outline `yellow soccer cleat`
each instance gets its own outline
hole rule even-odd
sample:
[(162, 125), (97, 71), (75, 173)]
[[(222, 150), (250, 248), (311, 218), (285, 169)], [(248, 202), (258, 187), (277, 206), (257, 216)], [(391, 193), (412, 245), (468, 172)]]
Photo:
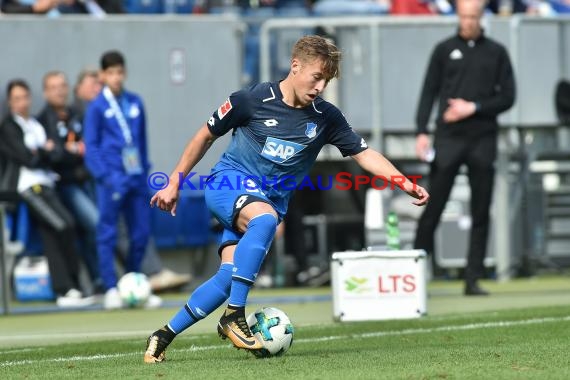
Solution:
[(223, 339), (229, 338), (235, 347), (239, 349), (243, 349), (253, 351), (259, 350), (263, 348), (263, 346), (252, 333), (243, 314), (243, 309), (241, 313), (235, 310), (227, 309), (226, 311), (219, 321), (217, 329), (219, 336)]
[(165, 361), (165, 350), (169, 343), (166, 339), (163, 338), (155, 332), (147, 340), (147, 345), (146, 350), (144, 356), (144, 363), (157, 363)]

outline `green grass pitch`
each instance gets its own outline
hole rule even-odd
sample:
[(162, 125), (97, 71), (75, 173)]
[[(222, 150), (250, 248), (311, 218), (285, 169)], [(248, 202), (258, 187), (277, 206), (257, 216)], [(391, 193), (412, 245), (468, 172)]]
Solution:
[[(503, 284), (489, 282), (484, 285), (493, 292), (490, 297), (470, 298), (461, 296), (461, 284), (457, 282), (432, 283), (429, 287), (428, 316), (419, 319), (349, 323), (334, 323), (331, 317), (332, 304), (328, 301), (266, 305), (279, 307), (288, 313), (296, 327), (293, 347), (281, 358), (257, 359), (243, 351), (237, 351), (215, 335), (215, 325), (221, 310), (179, 336), (167, 351), (167, 362), (146, 366), (142, 361), (146, 335), (166, 322), (176, 309), (74, 312), (7, 316), (0, 316), (0, 379), (223, 379), (528, 379), (570, 379), (568, 351), (570, 339), (570, 278), (560, 277), (518, 280)], [(289, 289), (252, 292), (252, 297), (292, 295), (327, 295), (331, 290), (323, 289)], [(182, 305), (186, 297), (174, 295), (169, 299), (178, 299)], [(249, 305), (249, 313), (261, 305)]]

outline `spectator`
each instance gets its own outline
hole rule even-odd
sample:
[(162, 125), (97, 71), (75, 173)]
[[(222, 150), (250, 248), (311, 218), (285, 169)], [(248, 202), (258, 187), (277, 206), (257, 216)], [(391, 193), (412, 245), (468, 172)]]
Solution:
[(3, 0), (1, 4), (1, 9), (3, 13), (10, 14), (45, 14), (51, 12), (51, 15), (58, 15), (57, 7), (59, 6), (61, 0), (34, 0), (30, 1), (10, 0)]
[(390, 14), (395, 15), (433, 15), (438, 13), (434, 8), (433, 3), (429, 1), (415, 0), (391, 0)]
[(538, 14), (542, 16), (553, 16), (557, 14), (566, 14), (570, 13), (570, 0), (546, 0), (538, 1), (533, 2)]
[(82, 242), (80, 251), (92, 282), (97, 293), (102, 292), (102, 283), (99, 273), (95, 236), (98, 217), (98, 211), (92, 196), (92, 180), (83, 160), (85, 148), (83, 140), (83, 128), (82, 121), (71, 107), (67, 106), (69, 87), (65, 75), (59, 71), (50, 71), (43, 77), (43, 87), (46, 104), (38, 116), (38, 121), (47, 129), (62, 153), (59, 161), (53, 167), (60, 177), (57, 187), (57, 191), (63, 203), (72, 214), (79, 227)]
[(487, 3), (487, 8), (493, 13), (502, 16), (509, 16), (516, 13), (526, 13), (528, 5), (526, 0), (489, 0)]
[[(103, 54), (100, 61), (104, 87), (100, 94), (88, 105), (84, 123), (85, 127), (86, 163), (96, 182), (97, 203), (100, 215), (97, 228), (97, 249), (99, 257), (99, 267), (105, 288), (104, 306), (107, 310), (123, 307), (117, 288), (117, 278), (114, 265), (114, 255), (117, 244), (117, 225), (120, 214), (124, 214), (129, 236), (129, 254), (126, 261), (125, 272), (139, 272), (149, 238), (150, 228), (150, 212), (148, 205), (147, 174), (150, 167), (147, 156), (146, 123), (144, 106), (139, 96), (124, 89), (124, 81), (126, 77), (126, 67), (123, 55), (117, 51), (110, 51)], [(147, 302), (146, 307), (158, 307), (162, 302), (159, 297), (152, 295)]]
[(453, 8), (450, 3), (446, 0), (392, 0), (390, 12), (393, 15), (435, 15), (439, 14), (446, 15), (453, 13)]
[(97, 0), (98, 5), (107, 13), (110, 14), (121, 14), (125, 13), (125, 9), (122, 0)]
[[(275, 7), (278, 1), (276, 0), (237, 0), (233, 2), (233, 3), (243, 9), (254, 8), (265, 8), (263, 7), (273, 8)], [(216, 5), (216, 1), (209, 1), (210, 5)], [(288, 1), (292, 2), (291, 0)]]
[(99, 18), (104, 18), (107, 14), (95, 0), (63, 0), (58, 7), (59, 14), (89, 14), (94, 17)]
[[(71, 13), (86, 13), (90, 14), (95, 17), (103, 17), (107, 14), (121, 14), (126, 13), (122, 0), (76, 0), (75, 3), (78, 10), (74, 12), (73, 9)], [(82, 12), (82, 8), (84, 9)]]
[(87, 105), (94, 99), (95, 99), (100, 92), (102, 87), (98, 72), (96, 70), (86, 69), (80, 72), (77, 79), (74, 89), (74, 96), (72, 108), (77, 115), (77, 118), (83, 122)]
[[(150, 281), (152, 290), (157, 292), (180, 287), (190, 282), (191, 276), (187, 274), (181, 274), (163, 267), (162, 263), (155, 246), (153, 239), (150, 239), (141, 267), (141, 271), (148, 276)], [(84, 115), (87, 104), (95, 98), (101, 90), (101, 85), (97, 71), (91, 70), (84, 70), (79, 74), (75, 89), (75, 94), (73, 108), (79, 120), (83, 120)], [(128, 255), (128, 234), (123, 218), (120, 218), (118, 229), (118, 236), (117, 253), (123, 263), (126, 263)]]
[(51, 17), (56, 17), (62, 14), (89, 14), (95, 17), (100, 18), (104, 17), (108, 13), (124, 13), (124, 9), (120, 0), (29, 0), (3, 0), (1, 9), (3, 13), (16, 14), (46, 14)]
[(56, 304), (60, 307), (83, 307), (93, 303), (93, 298), (83, 298), (79, 285), (78, 276), (79, 272), (78, 257), (75, 246), (74, 220), (59, 200), (55, 191), (55, 173), (50, 169), (50, 164), (58, 159), (60, 153), (58, 147), (46, 129), (35, 119), (29, 113), (31, 101), (29, 86), (23, 80), (13, 80), (8, 84), (7, 91), (10, 113), (0, 125), (0, 153), (13, 165), (19, 169), (14, 171), (10, 181), (11, 187), (16, 190), (29, 208), (33, 221), (38, 225), (42, 240), (44, 252), (47, 258), (54, 293), (57, 295)]
[(390, 6), (390, 0), (320, 0), (314, 3), (313, 10), (316, 16), (332, 16), (336, 15), (340, 16), (351, 15), (375, 15), (388, 13)]
[(438, 225), (458, 171), (463, 164), (467, 166), (471, 192), (471, 209), (472, 223), (468, 257), (465, 272), (465, 295), (485, 295), (489, 293), (479, 287), (478, 280), (483, 277), (489, 226), (489, 215), (494, 179), (494, 163), (497, 151), (498, 115), (513, 106), (515, 95), (515, 84), (511, 65), (508, 54), (503, 46), (491, 39), (486, 37), (480, 25), (484, 4), (482, 0), (459, 0), (457, 10), (459, 18), (459, 29), (458, 34), (439, 43), (434, 49), (425, 78), (417, 113), (417, 129), (416, 152), (419, 158), (426, 161), (430, 160), (430, 140), (427, 134), (427, 124), (435, 99), (439, 99), (434, 145), (435, 153), (431, 167), (429, 190), (433, 195), (419, 221), (414, 247), (434, 253), (434, 233)]

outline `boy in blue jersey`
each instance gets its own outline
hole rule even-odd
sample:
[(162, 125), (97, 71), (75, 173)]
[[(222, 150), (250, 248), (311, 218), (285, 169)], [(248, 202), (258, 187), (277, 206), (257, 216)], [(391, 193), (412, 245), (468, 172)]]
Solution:
[[(233, 93), (191, 139), (170, 178), (169, 186), (154, 195), (150, 205), (175, 214), (179, 191), (179, 173), (188, 174), (217, 138), (233, 129), (233, 136), (230, 145), (212, 170), (206, 191), (206, 200), (209, 208), (224, 227), (220, 248), (221, 266), (217, 273), (194, 291), (186, 305), (162, 328), (156, 331), (148, 338), (144, 361), (149, 364), (165, 360), (165, 349), (177, 335), (215, 310), (228, 299), (228, 305), (218, 324), (218, 333), (224, 339), (229, 338), (235, 347), (253, 351), (261, 349), (262, 345), (252, 334), (245, 320), (245, 307), (248, 294), (273, 239), (277, 226), (287, 211), (287, 205), (295, 187), (308, 173), (324, 144), (333, 144), (346, 156), (351, 156), (364, 169), (376, 175), (392, 178), (404, 176), (380, 153), (368, 148), (364, 140), (354, 132), (340, 111), (334, 106), (319, 97), (329, 81), (339, 74), (340, 53), (336, 46), (319, 36), (305, 36), (296, 42), (292, 52), (291, 69), (286, 79), (276, 83), (264, 83)], [(416, 198), (415, 204), (424, 205), (430, 197), (423, 188), (406, 181), (402, 186), (407, 193)]]
[[(117, 288), (117, 280), (114, 264), (114, 254), (117, 242), (117, 225), (120, 213), (123, 213), (128, 228), (129, 238), (129, 252), (125, 267), (126, 272), (139, 272), (149, 237), (150, 229), (150, 211), (147, 206), (148, 194), (146, 179), (149, 167), (147, 149), (145, 112), (141, 97), (123, 88), (126, 77), (125, 60), (119, 51), (108, 51), (101, 58), (101, 70), (104, 87), (97, 97), (89, 104), (84, 120), (85, 160), (86, 165), (96, 181), (97, 205), (99, 212), (99, 218), (97, 226), (97, 249), (100, 273), (105, 287), (104, 305), (105, 309), (115, 309), (123, 307)], [(158, 296), (151, 295), (147, 301), (146, 307), (158, 307), (162, 302)]]

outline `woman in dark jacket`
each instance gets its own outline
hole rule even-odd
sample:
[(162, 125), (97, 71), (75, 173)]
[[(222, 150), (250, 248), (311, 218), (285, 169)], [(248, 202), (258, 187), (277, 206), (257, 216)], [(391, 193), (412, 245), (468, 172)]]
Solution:
[(75, 234), (73, 218), (60, 202), (54, 190), (56, 175), (49, 166), (61, 156), (54, 142), (41, 124), (30, 115), (30, 92), (28, 84), (21, 80), (13, 80), (7, 86), (7, 96), (10, 113), (0, 124), (0, 154), (3, 158), (5, 171), (9, 178), (4, 178), (6, 187), (17, 192), (26, 204), (34, 221), (38, 226), (42, 240), (44, 253), (47, 258), (54, 292), (57, 296), (57, 305), (61, 307), (82, 307), (93, 303), (93, 298), (84, 298), (79, 290), (79, 283), (78, 279), (79, 269), (78, 257), (75, 246)]

